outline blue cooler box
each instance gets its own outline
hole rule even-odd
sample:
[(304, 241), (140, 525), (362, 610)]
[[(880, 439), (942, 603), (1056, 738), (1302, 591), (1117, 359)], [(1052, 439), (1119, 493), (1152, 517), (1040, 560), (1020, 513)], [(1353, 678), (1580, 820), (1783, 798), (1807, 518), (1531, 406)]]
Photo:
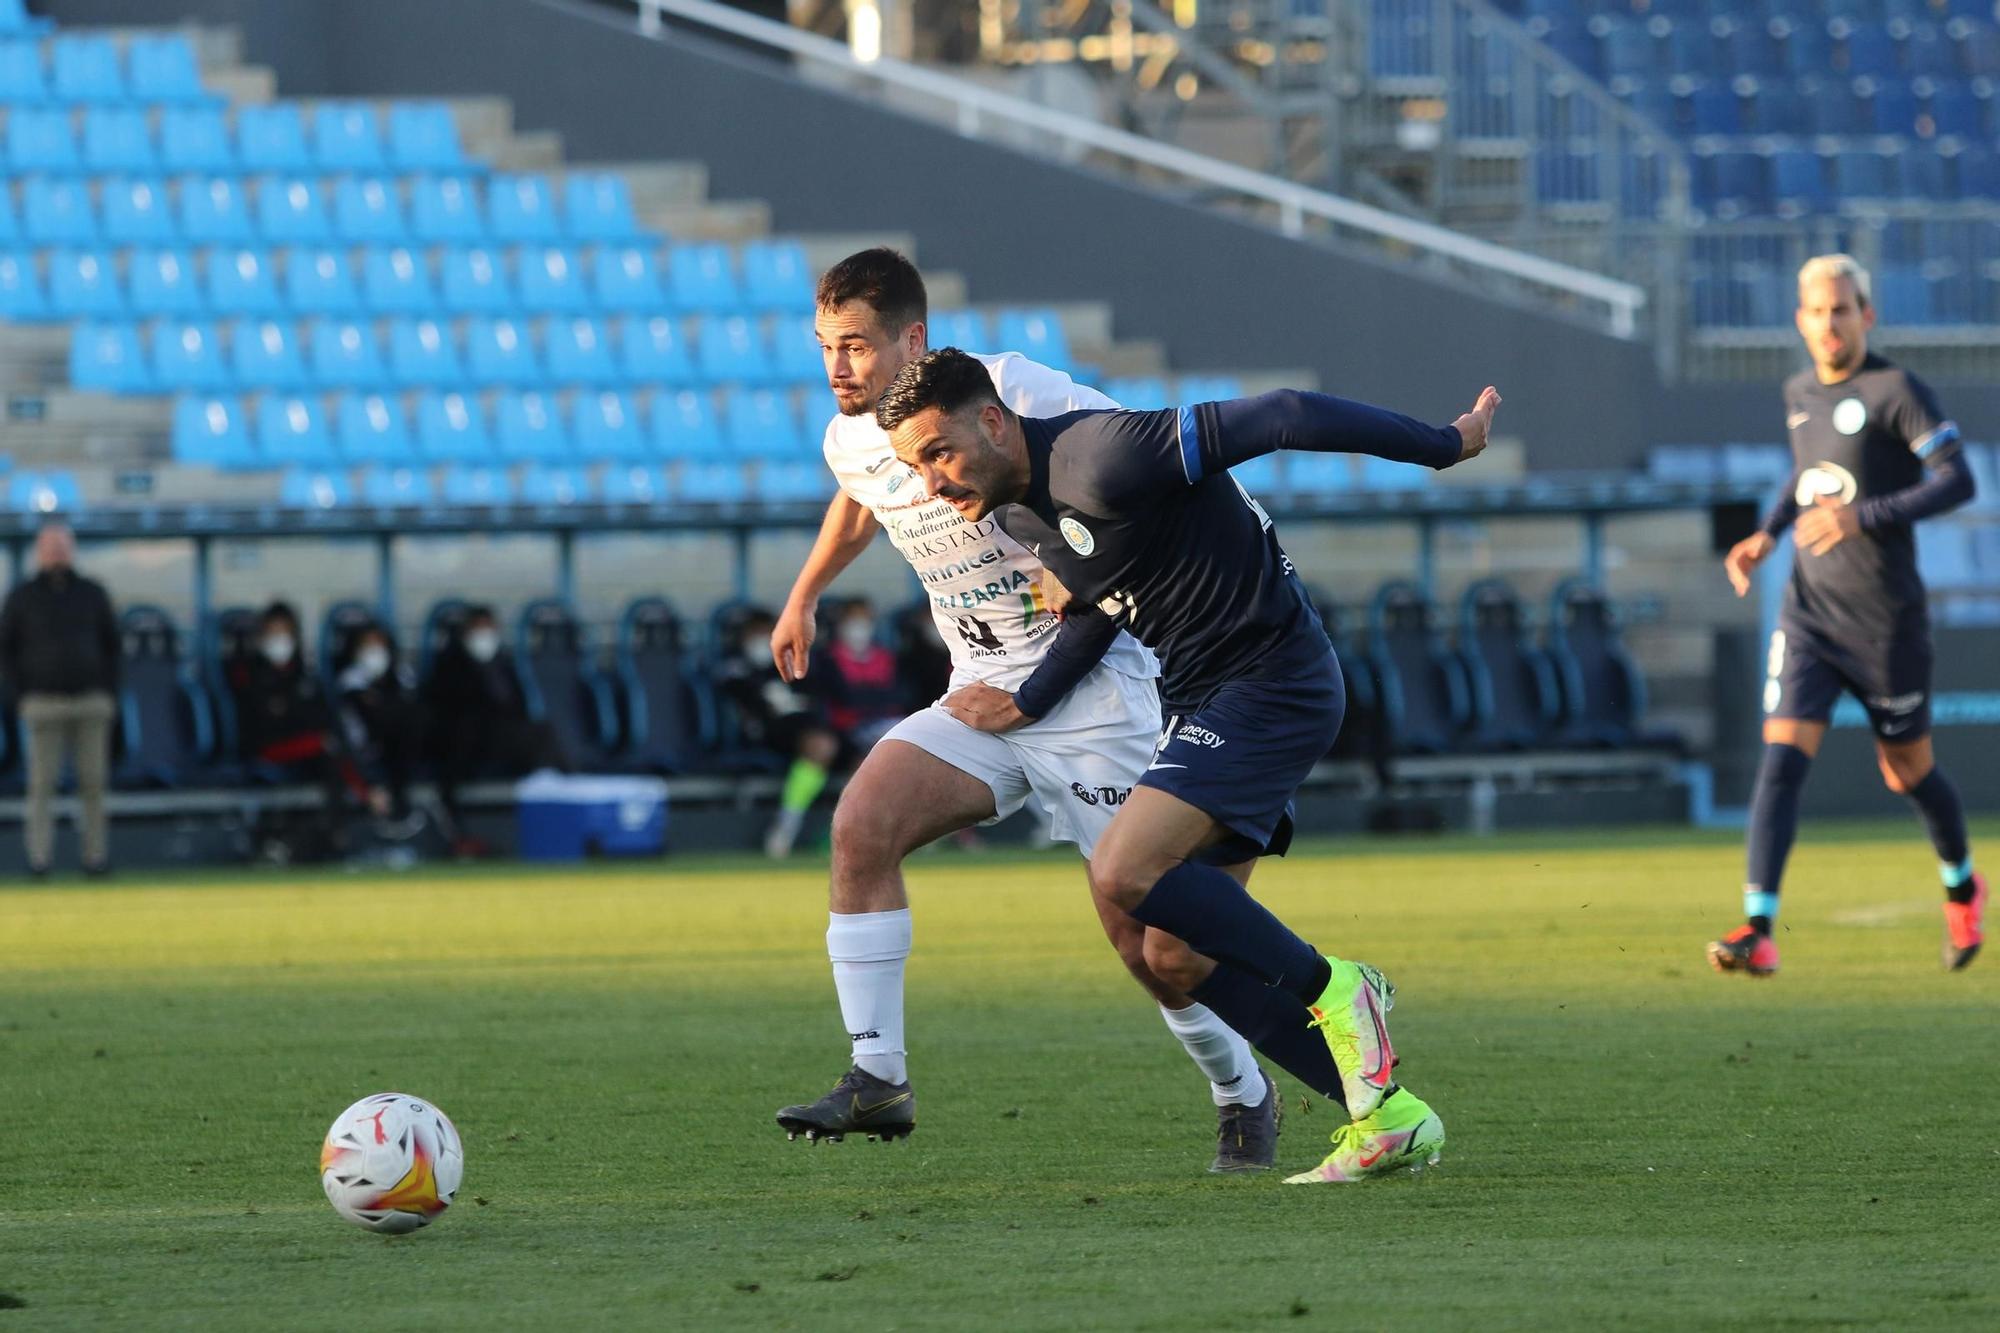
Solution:
[(663, 779), (648, 777), (569, 775), (542, 772), (522, 780), (516, 786), (519, 855), (526, 860), (574, 861), (594, 853), (606, 855), (645, 855), (662, 853), (665, 846), (667, 786)]

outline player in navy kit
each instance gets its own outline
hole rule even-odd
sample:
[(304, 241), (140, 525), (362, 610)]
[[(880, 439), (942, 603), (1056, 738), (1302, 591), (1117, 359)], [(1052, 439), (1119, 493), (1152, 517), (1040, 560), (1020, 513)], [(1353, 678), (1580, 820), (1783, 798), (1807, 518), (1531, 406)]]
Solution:
[[(1145, 923), (1147, 961), (1277, 1059), (1268, 1037), (1317, 1032), (1332, 1066), (1316, 1090), (1344, 1099), (1352, 1121), (1335, 1134), (1333, 1154), (1291, 1182), (1349, 1181), (1434, 1160), (1445, 1136), (1437, 1115), (1395, 1081), (1385, 1017), (1394, 991), (1372, 966), (1320, 955), (1247, 894), (1243, 883), (1256, 856), (1283, 853), (1291, 838), (1291, 800), (1304, 777), (1332, 746), (1345, 708), (1344, 682), (1330, 642), (1264, 512), (1229, 475), (1229, 467), (1279, 449), (1361, 452), (1442, 469), (1481, 452), (1499, 395), (1490, 388), (1452, 426), (1437, 428), (1363, 404), (1294, 390), (1161, 412), (1078, 411), (1047, 419), (1021, 418), (1000, 403), (979, 361), (948, 347), (904, 366), (877, 405), (877, 420), (929, 490), (975, 520), (991, 515), (1053, 573), (1111, 632), (1122, 626), (1160, 655), (1166, 722), (1154, 758), (1091, 856), (1092, 885), (1103, 904)], [(1005, 727), (1019, 699), (973, 685), (955, 695), (959, 717)]]
[(1798, 551), (1769, 653), (1762, 757), (1750, 808), (1744, 925), (1708, 947), (1715, 968), (1769, 976), (1779, 965), (1773, 930), (1784, 866), (1794, 838), (1801, 790), (1840, 693), (1852, 693), (1867, 711), (1885, 785), (1911, 800), (1930, 832), (1946, 894), (1944, 964), (1955, 971), (1969, 964), (1980, 948), (1986, 881), (1974, 871), (1960, 796), (1934, 760), (1930, 731), (1931, 646), (1926, 592), (1917, 568), (1913, 523), (1947, 512), (1972, 498), (1975, 484), (1957, 434), (1923, 381), (1866, 349), (1875, 318), (1867, 272), (1849, 256), (1829, 255), (1811, 259), (1800, 271), (1797, 324), (1814, 364), (1783, 387), (1795, 474), (1759, 530), (1729, 551), (1725, 568), (1739, 597), (1749, 591), (1752, 573), (1790, 527)]

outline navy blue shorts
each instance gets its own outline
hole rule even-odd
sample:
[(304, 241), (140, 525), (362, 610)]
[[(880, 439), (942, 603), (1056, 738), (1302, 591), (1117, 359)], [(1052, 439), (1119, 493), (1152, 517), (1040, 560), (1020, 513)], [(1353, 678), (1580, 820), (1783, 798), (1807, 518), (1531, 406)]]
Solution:
[(1931, 732), (1932, 648), (1928, 633), (1913, 633), (1890, 639), (1843, 644), (1798, 624), (1781, 620), (1769, 646), (1764, 704), (1767, 717), (1824, 723), (1830, 720), (1841, 693), (1851, 693), (1864, 708), (1877, 738), (1898, 744), (1918, 740)]
[(1159, 789), (1202, 810), (1228, 829), (1230, 835), (1198, 858), (1212, 864), (1233, 864), (1262, 855), (1283, 855), (1293, 836), (1293, 796), (1314, 766), (1330, 752), (1346, 711), (1344, 681), (1337, 658), (1329, 651), (1308, 666), (1282, 675), (1248, 677), (1223, 684), (1195, 712), (1168, 715), (1151, 763), (1138, 784)]

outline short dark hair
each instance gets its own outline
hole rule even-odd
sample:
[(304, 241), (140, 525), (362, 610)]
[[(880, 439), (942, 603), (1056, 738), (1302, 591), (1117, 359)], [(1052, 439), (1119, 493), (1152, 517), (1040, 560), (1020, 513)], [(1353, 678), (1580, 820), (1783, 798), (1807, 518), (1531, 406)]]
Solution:
[(461, 635), (476, 623), (491, 622), (497, 627), (498, 619), (492, 606), (484, 604), (473, 604), (465, 607), (459, 629)]
[(820, 277), (815, 294), (816, 307), (830, 311), (855, 300), (870, 307), (891, 333), (899, 333), (913, 323), (927, 320), (927, 292), (919, 271), (907, 257), (890, 247), (877, 247), (855, 253), (833, 265)]
[(876, 422), (884, 431), (892, 431), (913, 416), (934, 407), (950, 415), (969, 405), (1001, 404), (985, 364), (958, 348), (935, 349), (906, 364), (896, 375), (876, 405)]
[(275, 621), (282, 621), (288, 623), (295, 633), (299, 630), (300, 624), (298, 616), (294, 608), (289, 602), (282, 600), (274, 600), (267, 605), (259, 615), (259, 625), (268, 625)]

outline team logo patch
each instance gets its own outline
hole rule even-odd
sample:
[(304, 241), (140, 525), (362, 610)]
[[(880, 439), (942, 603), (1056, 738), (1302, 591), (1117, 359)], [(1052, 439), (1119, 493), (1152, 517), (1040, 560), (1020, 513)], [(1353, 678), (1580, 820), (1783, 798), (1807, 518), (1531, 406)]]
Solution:
[(1837, 464), (1823, 460), (1801, 471), (1795, 490), (1795, 501), (1802, 507), (1811, 506), (1825, 499), (1835, 499), (1844, 504), (1852, 504), (1858, 493), (1858, 483), (1851, 472)]
[(1063, 517), (1059, 523), (1059, 529), (1067, 544), (1080, 556), (1090, 556), (1095, 550), (1095, 538), (1084, 525), (1070, 517)]
[(1832, 416), (1832, 422), (1836, 430), (1845, 435), (1853, 435), (1859, 433), (1867, 423), (1867, 410), (1863, 402), (1857, 398), (1846, 398), (1835, 406)]

